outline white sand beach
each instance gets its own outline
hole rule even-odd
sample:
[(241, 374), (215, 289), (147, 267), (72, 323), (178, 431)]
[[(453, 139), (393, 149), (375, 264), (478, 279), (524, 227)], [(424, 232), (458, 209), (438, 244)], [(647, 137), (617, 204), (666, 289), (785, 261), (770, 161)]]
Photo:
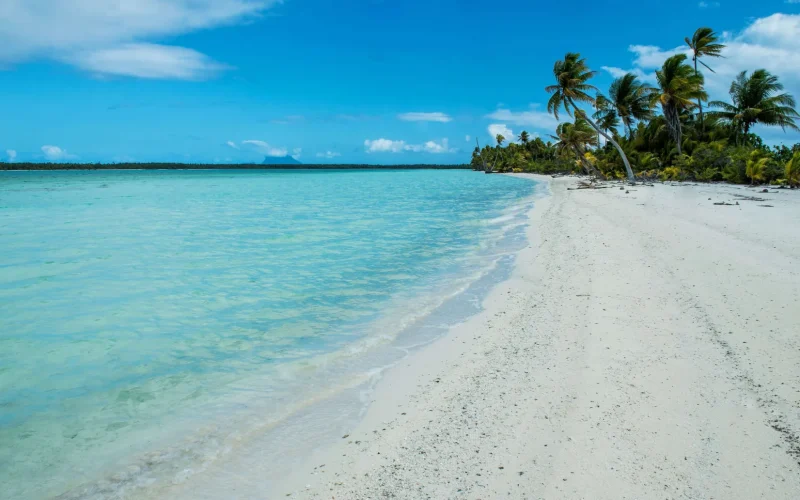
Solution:
[[(319, 450), (289, 477), (274, 497), (355, 499), (636, 498), (797, 499), (800, 492), (800, 191), (773, 190), (766, 194), (744, 186), (682, 185), (572, 191), (576, 179), (539, 177), (549, 183), (553, 195), (539, 201), (531, 213), (530, 246), (519, 254), (513, 277), (492, 291), (482, 312), (389, 371), (379, 383), (365, 418), (334, 446)], [(761, 196), (767, 201), (745, 201), (739, 196)]]

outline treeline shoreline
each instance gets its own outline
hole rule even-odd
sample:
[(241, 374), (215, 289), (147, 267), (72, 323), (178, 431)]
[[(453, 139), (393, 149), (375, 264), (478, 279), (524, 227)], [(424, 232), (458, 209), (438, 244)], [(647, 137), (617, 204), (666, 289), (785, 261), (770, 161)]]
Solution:
[(10, 163), (0, 163), (0, 171), (58, 171), (81, 170), (468, 170), (472, 167), (467, 164), (444, 165), (436, 164), (377, 165), (369, 164), (313, 164), (291, 165), (239, 164), (209, 164), (161, 163), (32, 163), (28, 162)]
[(579, 53), (569, 52), (553, 66), (554, 83), (543, 89), (550, 95), (546, 109), (559, 123), (548, 143), (523, 131), (516, 141), (499, 133), (495, 138), (496, 145), (477, 146), (473, 151), (471, 162), (473, 169), (487, 171), (548, 173), (581, 171), (596, 178), (609, 179), (716, 182), (723, 181), (735, 184), (800, 186), (800, 144), (768, 147), (753, 127), (773, 127), (800, 132), (800, 116), (794, 96), (787, 92), (777, 76), (762, 68), (740, 71), (731, 82), (727, 100), (711, 100), (706, 88), (704, 72), (712, 72), (713, 58), (724, 57), (726, 46), (710, 27), (701, 27), (690, 37), (685, 37), (685, 49), (667, 58), (652, 80), (630, 72), (616, 78), (605, 92), (589, 82), (597, 75)]

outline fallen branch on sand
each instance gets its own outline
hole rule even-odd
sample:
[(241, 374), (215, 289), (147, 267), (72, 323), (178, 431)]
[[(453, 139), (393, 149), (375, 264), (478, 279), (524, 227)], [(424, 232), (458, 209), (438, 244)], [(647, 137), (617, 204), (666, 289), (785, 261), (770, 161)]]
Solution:
[(736, 194), (734, 196), (741, 200), (746, 201), (756, 201), (761, 202), (766, 201), (768, 200), (763, 198), (752, 196), (747, 196)]
[(579, 181), (576, 188), (566, 188), (569, 190), (593, 189), (602, 189), (614, 187), (607, 185), (598, 185), (593, 182)]

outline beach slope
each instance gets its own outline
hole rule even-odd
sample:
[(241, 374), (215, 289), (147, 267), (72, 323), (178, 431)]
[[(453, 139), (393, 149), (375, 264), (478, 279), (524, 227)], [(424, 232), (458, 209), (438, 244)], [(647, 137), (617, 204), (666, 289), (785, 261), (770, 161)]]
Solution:
[[(485, 301), (483, 312), (453, 329), (450, 334), (391, 369), (378, 385), (365, 419), (334, 446), (319, 451), (288, 480), (280, 497), (355, 499), (535, 498), (596, 499), (646, 498), (795, 499), (800, 490), (800, 192), (784, 190), (762, 194), (744, 187), (699, 185), (639, 187), (574, 191), (575, 179), (547, 179), (552, 193), (531, 211), (530, 246), (519, 254), (513, 278), (497, 287)], [(754, 195), (767, 201), (742, 199)]]

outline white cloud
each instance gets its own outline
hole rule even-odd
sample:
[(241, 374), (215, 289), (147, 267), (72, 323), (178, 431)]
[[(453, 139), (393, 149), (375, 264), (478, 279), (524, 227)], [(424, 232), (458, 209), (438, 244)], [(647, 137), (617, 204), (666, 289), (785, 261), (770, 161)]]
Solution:
[(287, 148), (282, 148), (274, 147), (263, 141), (259, 140), (246, 140), (241, 142), (242, 145), (251, 147), (262, 154), (267, 156), (278, 157), (287, 156), (288, 152)]
[(402, 140), (392, 140), (381, 138), (374, 140), (365, 140), (364, 144), (366, 149), (367, 153), (386, 152), (396, 153), (403, 152), (423, 152), (436, 154), (447, 153), (452, 153), (458, 151), (454, 148), (450, 148), (448, 139), (444, 138), (437, 142), (432, 140), (421, 144), (408, 144)]
[(6, 152), (7, 158), (9, 163), (13, 163), (16, 160), (17, 154), (16, 150), (8, 149)]
[(291, 156), (296, 160), (300, 158), (302, 153), (302, 148), (294, 148)]
[(78, 157), (71, 154), (57, 146), (49, 145), (45, 145), (41, 147), (41, 151), (43, 152), (46, 159), (50, 161), (59, 161), (75, 159)]
[(423, 148), (424, 151), (430, 153), (438, 154), (455, 152), (457, 150), (449, 148), (448, 139), (444, 138), (438, 143), (434, 141), (428, 141), (424, 143)]
[(383, 152), (390, 152), (395, 153), (403, 151), (406, 145), (405, 141), (399, 140), (398, 141), (381, 138), (374, 140), (365, 140), (364, 144), (368, 153)]
[(233, 141), (227, 141), (226, 145), (227, 144), (230, 147), (234, 149), (240, 149), (238, 145)]
[(492, 138), (494, 140), (499, 133), (505, 137), (506, 142), (515, 142), (515, 136), (513, 131), (504, 124), (490, 124), (488, 127), (488, 132)]
[(465, 137), (465, 141), (468, 142), (472, 139), (471, 138), (470, 135), (466, 135)]
[(336, 152), (328, 151), (325, 152), (318, 153), (317, 152), (316, 157), (321, 158), (331, 159), (340, 156), (340, 153)]
[(201, 80), (212, 76), (229, 67), (214, 61), (195, 50), (182, 47), (141, 43), (119, 45), (112, 48), (80, 52), (70, 55), (66, 60), (80, 68), (96, 74), (104, 75), (127, 76), (151, 79)]
[(540, 111), (537, 105), (531, 105), (529, 110), (516, 112), (506, 109), (498, 109), (494, 112), (488, 115), (487, 118), (494, 120), (506, 122), (516, 125), (522, 126), (527, 125), (536, 128), (550, 130), (555, 128), (558, 123), (554, 117), (545, 111)]
[(440, 122), (444, 123), (453, 120), (450, 116), (441, 112), (410, 112), (398, 115), (398, 119), (406, 121), (417, 121)]
[(632, 73), (641, 80), (649, 82), (655, 82), (655, 73), (651, 72), (647, 73), (640, 68), (633, 68), (628, 70), (616, 67), (602, 66), (602, 69), (611, 74), (614, 78), (618, 78), (623, 76), (628, 73)]
[(718, 2), (711, 2), (701, 1), (697, 4), (699, 8), (707, 8), (711, 7), (715, 8), (720, 7), (720, 3)]
[[(32, 59), (48, 58), (67, 62), (96, 73), (161, 78), (195, 79), (209, 74), (210, 67), (218, 70), (220, 66), (203, 55), (189, 49), (178, 47), (151, 46), (143, 53), (141, 48), (150, 46), (146, 42), (196, 31), (251, 20), (282, 0), (113, 0), (3, 0), (0, 5), (0, 63), (17, 63)], [(181, 69), (167, 71), (163, 64), (152, 67), (152, 57), (157, 54), (185, 64)], [(151, 59), (143, 61), (135, 58), (138, 54)]]

